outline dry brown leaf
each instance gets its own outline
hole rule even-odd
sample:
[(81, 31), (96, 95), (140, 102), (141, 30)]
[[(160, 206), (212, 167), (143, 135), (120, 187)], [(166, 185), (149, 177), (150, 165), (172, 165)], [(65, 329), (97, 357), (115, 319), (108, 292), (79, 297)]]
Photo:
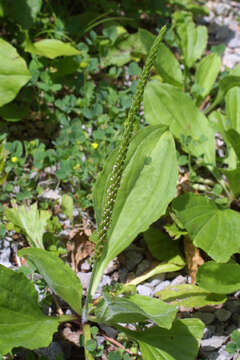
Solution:
[(89, 240), (89, 236), (92, 234), (92, 230), (87, 227), (86, 223), (83, 218), (83, 224), (82, 228), (74, 229), (69, 233), (68, 237), (68, 241), (66, 245), (67, 250), (70, 255), (73, 270), (77, 272), (78, 270), (78, 266), (81, 261), (88, 257), (93, 253), (95, 246), (93, 242)]
[(188, 237), (185, 237), (184, 242), (184, 248), (187, 266), (190, 276), (191, 276), (192, 284), (195, 284), (196, 282), (196, 274), (199, 266), (203, 265), (204, 263), (204, 261), (202, 257), (201, 256), (200, 251), (192, 242)]
[(183, 173), (185, 174), (180, 174), (178, 178), (178, 182), (177, 187), (178, 195), (179, 195), (186, 192), (190, 192), (192, 189), (189, 177), (189, 173)]

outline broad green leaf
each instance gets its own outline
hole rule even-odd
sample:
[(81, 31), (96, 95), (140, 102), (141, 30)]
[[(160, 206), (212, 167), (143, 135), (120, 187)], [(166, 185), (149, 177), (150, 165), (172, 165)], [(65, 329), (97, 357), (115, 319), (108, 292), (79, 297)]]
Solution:
[(171, 285), (167, 287), (161, 291), (156, 293), (156, 296), (159, 296), (161, 300), (173, 305), (182, 306), (187, 308), (194, 307), (203, 307), (209, 305), (215, 305), (223, 303), (228, 299), (223, 295), (215, 294), (211, 292), (207, 291), (203, 289), (198, 286), (191, 284), (182, 284), (178, 285)]
[(215, 53), (211, 53), (205, 57), (198, 63), (196, 72), (195, 76), (197, 84), (199, 85), (202, 90), (201, 94), (201, 98), (205, 98), (210, 92), (213, 86), (220, 71), (221, 64), (221, 60), (219, 56)]
[(141, 321), (148, 320), (153, 321), (156, 325), (170, 330), (172, 323), (175, 318), (177, 311), (176, 306), (169, 305), (160, 300), (155, 299), (145, 296), (138, 295), (134, 295), (126, 297), (120, 297), (112, 296), (108, 294), (104, 294), (98, 305), (96, 309), (96, 314), (98, 322), (119, 323), (133, 323)]
[(21, 25), (24, 29), (29, 29), (33, 26), (34, 22), (36, 19), (36, 17), (40, 10), (42, 5), (42, 0), (19, 0), (15, 1), (9, 0), (1, 0), (1, 4), (3, 8), (4, 14), (8, 17), (10, 21), (12, 21), (17, 24)]
[(25, 51), (29, 52), (36, 55), (43, 56), (48, 58), (53, 59), (60, 56), (70, 56), (79, 55), (81, 52), (75, 48), (69, 43), (65, 43), (59, 40), (53, 39), (45, 39), (36, 42), (34, 43), (29, 42), (31, 41), (27, 41), (25, 47)]
[(175, 320), (171, 329), (170, 330), (162, 329), (157, 326), (152, 327), (144, 331), (138, 332), (131, 331), (124, 328), (121, 328), (128, 336), (139, 342), (143, 360), (195, 360), (197, 355), (204, 329), (204, 324), (198, 319), (191, 319)]
[(186, 151), (197, 157), (203, 155), (206, 162), (211, 164), (215, 163), (215, 142), (213, 129), (210, 127), (206, 118), (195, 105), (190, 97), (180, 89), (169, 84), (163, 84), (158, 80), (153, 80), (148, 83), (144, 95), (144, 109), (147, 122), (153, 125), (161, 124), (169, 126), (170, 130), (178, 140), (182, 142), (183, 148)]
[(35, 349), (48, 346), (52, 340), (52, 336), (57, 330), (59, 322), (57, 318), (51, 318), (43, 314), (38, 303), (38, 295), (33, 283), (32, 283), (21, 273), (9, 269), (1, 265), (0, 266), (0, 353), (5, 354), (10, 352), (12, 348), (20, 346), (29, 349)]
[(25, 117), (28, 115), (29, 111), (30, 110), (28, 106), (22, 105), (17, 105), (13, 103), (9, 103), (0, 108), (0, 116), (5, 120), (11, 122), (16, 122), (21, 121)]
[(153, 44), (155, 37), (153, 34), (145, 29), (139, 28), (138, 31), (139, 36), (142, 46), (145, 50), (145, 54), (146, 56), (149, 52)]
[(221, 171), (227, 178), (231, 189), (235, 196), (236, 198), (239, 194), (240, 196), (240, 180), (239, 182), (240, 176), (240, 168), (238, 168), (231, 170), (225, 169), (221, 169)]
[(49, 252), (45, 250), (34, 248), (26, 248), (19, 251), (18, 254), (24, 257), (32, 262), (36, 267), (47, 283), (56, 293), (59, 296), (65, 301), (79, 314), (81, 314), (82, 288), (80, 281), (76, 275), (71, 268), (60, 259), (56, 254)]
[(240, 86), (240, 75), (232, 75), (230, 74), (219, 80), (219, 86), (217, 94), (217, 95), (214, 101), (211, 105), (207, 110), (206, 113), (208, 113), (214, 109), (224, 98), (227, 93), (231, 88), (238, 87)]
[(155, 258), (160, 261), (168, 261), (174, 257), (181, 254), (178, 246), (178, 242), (174, 241), (165, 233), (156, 228), (149, 228), (144, 234), (144, 239), (146, 243), (149, 250), (154, 257)]
[(173, 208), (176, 213), (177, 218), (180, 220), (187, 230), (190, 236), (193, 241), (194, 245), (202, 249), (217, 262), (227, 262), (233, 254), (239, 251), (240, 247), (239, 239), (240, 225), (240, 214), (230, 209), (219, 209), (215, 203), (206, 197), (190, 193), (185, 193), (173, 201)]
[(189, 68), (191, 68), (197, 60), (201, 57), (204, 52), (206, 48), (207, 44), (208, 35), (206, 26), (197, 26), (192, 22), (188, 22), (182, 24), (177, 27), (177, 32), (179, 36), (180, 40), (180, 45), (183, 55), (185, 64)]
[(198, 269), (197, 276), (197, 281), (200, 286), (205, 289), (212, 292), (220, 294), (228, 294), (240, 290), (240, 267), (238, 263), (219, 264), (213, 261), (209, 261), (203, 265)]
[(62, 209), (63, 213), (72, 221), (73, 220), (73, 216), (74, 204), (72, 196), (68, 195), (69, 194), (64, 194), (62, 197), (61, 201)]
[(231, 128), (231, 126), (230, 122), (222, 112), (218, 110), (219, 111), (214, 111), (208, 116), (210, 126), (211, 126), (214, 131), (215, 132), (219, 132), (227, 145), (227, 156), (224, 160), (224, 163), (228, 165), (230, 169), (235, 169), (237, 165), (237, 157), (234, 150), (233, 149), (227, 135), (227, 131)]
[[(100, 261), (95, 267), (94, 281), (92, 293), (96, 290), (97, 284), (107, 264), (130, 244), (140, 232), (146, 231), (151, 224), (164, 214), (169, 203), (175, 196), (176, 192), (177, 170), (177, 165), (175, 145), (171, 133), (161, 126), (149, 126), (139, 131), (131, 142), (127, 155), (126, 164), (115, 205), (113, 212), (112, 223), (108, 236), (108, 242)], [(101, 216), (104, 200), (104, 191), (109, 181), (111, 165), (107, 162), (103, 171), (97, 180), (94, 192), (94, 197), (95, 209), (98, 220)], [(113, 164), (112, 159), (109, 160)]]
[(230, 122), (231, 126), (231, 128), (240, 133), (240, 84), (239, 82), (239, 87), (234, 87), (230, 89), (227, 93), (225, 98), (226, 108), (226, 113), (227, 117)]
[(130, 34), (127, 38), (122, 40), (112, 47), (107, 50), (106, 56), (101, 58), (101, 66), (105, 67), (111, 65), (122, 66), (130, 61), (133, 57), (138, 56), (146, 56), (150, 49), (154, 40), (155, 36), (148, 31), (144, 29), (140, 29), (136, 34)]
[(7, 104), (15, 98), (21, 88), (29, 81), (31, 77), (25, 62), (23, 58), (21, 58), (14, 47), (7, 42), (0, 38), (0, 106)]
[(166, 45), (165, 46), (162, 42), (159, 46), (159, 49), (155, 59), (154, 65), (157, 72), (165, 82), (169, 83), (176, 86), (182, 87), (183, 85), (183, 78), (182, 73), (179, 62), (178, 62), (176, 58)]
[(240, 159), (240, 133), (239, 133), (233, 129), (230, 129), (226, 131), (226, 134), (228, 141), (231, 145), (234, 150), (236, 155), (239, 161)]
[(52, 214), (48, 211), (42, 210), (39, 211), (37, 208), (37, 203), (35, 203), (29, 207), (24, 206), (26, 205), (18, 206), (11, 208), (6, 208), (5, 213), (6, 218), (16, 226), (20, 229), (20, 230), (26, 237), (31, 246), (40, 248), (44, 249), (43, 240), (43, 234), (45, 233), (48, 221)]

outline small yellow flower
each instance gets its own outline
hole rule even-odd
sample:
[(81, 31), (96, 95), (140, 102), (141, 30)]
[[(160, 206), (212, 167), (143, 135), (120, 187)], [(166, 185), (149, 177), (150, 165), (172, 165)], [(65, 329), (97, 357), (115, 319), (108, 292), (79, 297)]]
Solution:
[(80, 164), (78, 162), (73, 168), (75, 171), (79, 169), (80, 168)]
[(18, 159), (15, 155), (14, 157), (11, 157), (11, 161), (14, 163), (15, 163), (19, 160)]
[(91, 145), (94, 150), (98, 148), (99, 144), (95, 142), (91, 144)]
[(86, 68), (88, 65), (88, 63), (84, 61), (82, 61), (79, 66), (81, 66), (79, 67), (83, 69)]

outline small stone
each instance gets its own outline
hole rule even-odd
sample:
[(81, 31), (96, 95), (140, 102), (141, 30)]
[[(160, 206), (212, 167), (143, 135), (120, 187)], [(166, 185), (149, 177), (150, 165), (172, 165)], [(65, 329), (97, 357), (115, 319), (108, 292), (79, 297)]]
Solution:
[(99, 325), (101, 329), (105, 332), (107, 336), (112, 338), (116, 338), (116, 337), (118, 333), (119, 332), (115, 329), (111, 327), (104, 324), (101, 324)]
[(128, 271), (132, 271), (142, 260), (143, 259), (143, 255), (135, 250), (131, 250), (126, 252), (126, 267)]
[(101, 293), (103, 288), (105, 285), (109, 285), (111, 284), (111, 280), (110, 276), (106, 275), (103, 275), (103, 276), (100, 283), (99, 284), (98, 289), (97, 287), (97, 291)]
[(155, 288), (154, 293), (154, 295), (158, 292), (162, 290), (168, 286), (169, 284), (170, 286), (170, 281), (167, 280), (162, 282)]
[(171, 283), (171, 285), (176, 285), (185, 284), (187, 281), (186, 277), (185, 277), (181, 275), (177, 276)]
[(51, 175), (55, 175), (56, 173), (56, 166), (54, 165), (52, 166), (46, 167), (44, 170), (45, 173)]
[(201, 342), (201, 346), (202, 350), (207, 351), (213, 351), (220, 348), (226, 340), (228, 338), (225, 336), (212, 336), (212, 337), (207, 339), (203, 339)]
[(238, 313), (240, 310), (240, 302), (235, 300), (231, 301), (230, 300), (226, 302), (224, 306), (225, 306), (227, 310), (228, 310), (232, 313)]
[(137, 292), (141, 295), (146, 296), (150, 296), (151, 298), (152, 294), (152, 289), (149, 287), (145, 285), (138, 285), (137, 288)]
[(206, 359), (207, 360), (216, 360), (218, 356), (218, 352), (202, 352), (203, 357), (204, 355), (204, 360)]
[(200, 319), (207, 325), (211, 324), (214, 321), (215, 317), (214, 313), (206, 312), (199, 312), (201, 311), (194, 313), (194, 317), (196, 317)]
[(61, 196), (60, 196), (58, 191), (54, 190), (50, 190), (52, 189), (48, 190), (47, 190), (43, 192), (43, 193), (39, 195), (39, 198), (42, 200), (57, 200), (61, 199)]
[(112, 260), (108, 265), (104, 272), (104, 274), (107, 274), (105, 275), (113, 273), (118, 267), (118, 263), (117, 258), (116, 258)]
[(237, 313), (233, 313), (232, 316), (232, 321), (235, 325), (236, 324), (237, 327), (240, 327), (240, 315)]
[(91, 267), (88, 261), (89, 260), (85, 260), (81, 265), (81, 271), (83, 272), (87, 272), (91, 270)]
[(161, 274), (163, 275), (161, 279), (160, 278), (156, 278), (151, 281), (151, 286), (154, 287), (158, 286), (163, 280), (164, 282), (165, 276), (165, 274)]
[(67, 216), (63, 213), (59, 213), (58, 216), (60, 220), (65, 221), (67, 218)]
[(103, 336), (96, 336), (96, 339), (98, 346), (102, 345), (104, 343), (105, 339)]
[(238, 34), (236, 34), (236, 36), (231, 39), (228, 43), (228, 47), (233, 48), (240, 48), (240, 38)]
[(77, 275), (79, 278), (81, 282), (82, 286), (82, 287), (84, 290), (88, 289), (90, 281), (91, 275), (93, 273), (89, 272), (88, 273), (82, 272), (78, 272)]
[(231, 360), (233, 358), (232, 355), (233, 354), (230, 354), (224, 349), (221, 348), (219, 351), (218, 358), (217, 356), (216, 360)]
[(231, 316), (232, 315), (231, 312), (223, 308), (222, 309), (218, 309), (215, 313), (216, 318), (220, 321), (223, 322), (227, 321)]
[(125, 282), (126, 282), (128, 274), (128, 272), (126, 268), (121, 268), (119, 271), (119, 280), (124, 283)]
[(144, 260), (139, 264), (138, 265), (136, 271), (136, 276), (139, 276), (149, 269), (151, 264), (149, 260), (146, 259)]
[(213, 336), (215, 332), (215, 326), (213, 325), (208, 325), (204, 330), (203, 340), (204, 339), (205, 339), (209, 338)]

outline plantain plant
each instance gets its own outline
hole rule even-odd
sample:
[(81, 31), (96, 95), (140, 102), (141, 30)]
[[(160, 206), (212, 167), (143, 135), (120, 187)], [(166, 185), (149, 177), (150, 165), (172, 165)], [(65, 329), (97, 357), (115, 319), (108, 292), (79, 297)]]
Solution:
[[(89, 338), (90, 322), (110, 324), (139, 343), (143, 359), (195, 360), (204, 326), (199, 319), (176, 319), (177, 305), (196, 307), (224, 302), (227, 294), (239, 289), (240, 266), (231, 257), (239, 251), (238, 235), (240, 228), (240, 214), (230, 207), (240, 196), (239, 177), (239, 144), (240, 128), (239, 107), (240, 71), (238, 66), (225, 76), (220, 75), (220, 58), (215, 52), (203, 57), (207, 42), (206, 28), (194, 24), (190, 16), (175, 14), (172, 29), (174, 40), (181, 52), (178, 60), (167, 45), (161, 42), (165, 27), (154, 41), (142, 73), (135, 96), (126, 121), (120, 146), (112, 152), (96, 182), (93, 196), (97, 227), (97, 236), (94, 267), (85, 303), (82, 308), (82, 288), (79, 280), (70, 267), (54, 254), (44, 250), (41, 239), (31, 234), (26, 222), (20, 222), (17, 211), (7, 211), (6, 215), (14, 218), (33, 247), (19, 251), (19, 255), (24, 257), (33, 264), (53, 291), (69, 304), (75, 314), (69, 316), (49, 317), (43, 315), (37, 302), (37, 294), (32, 284), (24, 275), (0, 266), (0, 351), (4, 354), (10, 352), (13, 347), (21, 346), (30, 349), (48, 346), (60, 323), (67, 321), (78, 321), (82, 325), (86, 343)], [(185, 266), (177, 245), (161, 231), (148, 227), (165, 214), (167, 209), (174, 222), (168, 223), (169, 216), (164, 218), (166, 231), (175, 239), (187, 235), (195, 246), (200, 248), (212, 259), (199, 268), (197, 276), (198, 285), (180, 285), (167, 289), (157, 294), (161, 299), (153, 299), (138, 295), (128, 286), (118, 291), (105, 291), (97, 301), (93, 301), (106, 266), (130, 244), (142, 232), (149, 249), (160, 262), (155, 268), (131, 282), (132, 286), (162, 272), (178, 271)], [(218, 182), (218, 187), (214, 189), (203, 187), (200, 195), (189, 192), (177, 197), (178, 164), (184, 158), (195, 181), (191, 182), (192, 189), (196, 188), (196, 181), (205, 180), (196, 174), (202, 169), (208, 172), (208, 176)], [(215, 153), (215, 132), (219, 132), (225, 141), (227, 156), (220, 162)], [(144, 91), (144, 114), (149, 125), (139, 130), (136, 125)], [(135, 324), (143, 321), (155, 323), (140, 332), (136, 326), (135, 332), (121, 323)], [(153, 64), (156, 74), (144, 89)], [(46, 222), (34, 207), (36, 218), (42, 219), (41, 233)], [(92, 356), (86, 348), (85, 357), (91, 360)], [(222, 112), (225, 100), (226, 112)]]
[[(174, 139), (168, 126), (160, 124), (148, 126), (134, 133), (134, 125), (138, 119), (138, 115), (144, 89), (163, 35), (166, 30), (164, 26), (155, 40), (145, 64), (124, 130), (120, 146), (109, 157), (103, 171), (97, 179), (94, 194), (95, 209), (98, 229), (94, 268), (88, 293), (84, 307), (82, 307), (82, 287), (79, 279), (69, 266), (62, 261), (57, 255), (43, 249), (33, 242), (32, 247), (20, 250), (17, 254), (31, 262), (42, 276), (50, 288), (72, 308), (74, 315), (62, 315), (58, 317), (50, 317), (43, 314), (39, 305), (37, 293), (31, 281), (27, 279), (23, 273), (0, 266), (0, 353), (7, 354), (14, 348), (19, 346), (29, 349), (34, 349), (48, 346), (60, 323), (72, 321), (81, 322), (86, 343), (89, 338), (89, 322), (109, 324), (124, 332), (139, 343), (143, 359), (163, 359), (194, 360), (198, 351), (199, 343), (203, 333), (204, 325), (199, 319), (176, 319), (177, 307), (158, 299), (153, 299), (128, 291), (114, 292), (104, 292), (96, 304), (92, 300), (107, 264), (128, 246), (138, 234), (148, 229), (150, 225), (165, 213), (169, 204), (176, 195), (176, 189), (178, 169)], [(135, 324), (142, 321), (154, 324), (143, 331), (134, 331), (122, 326), (122, 323)], [(85, 348), (85, 359), (93, 359), (91, 353)], [(182, 261), (180, 268), (185, 265)]]

